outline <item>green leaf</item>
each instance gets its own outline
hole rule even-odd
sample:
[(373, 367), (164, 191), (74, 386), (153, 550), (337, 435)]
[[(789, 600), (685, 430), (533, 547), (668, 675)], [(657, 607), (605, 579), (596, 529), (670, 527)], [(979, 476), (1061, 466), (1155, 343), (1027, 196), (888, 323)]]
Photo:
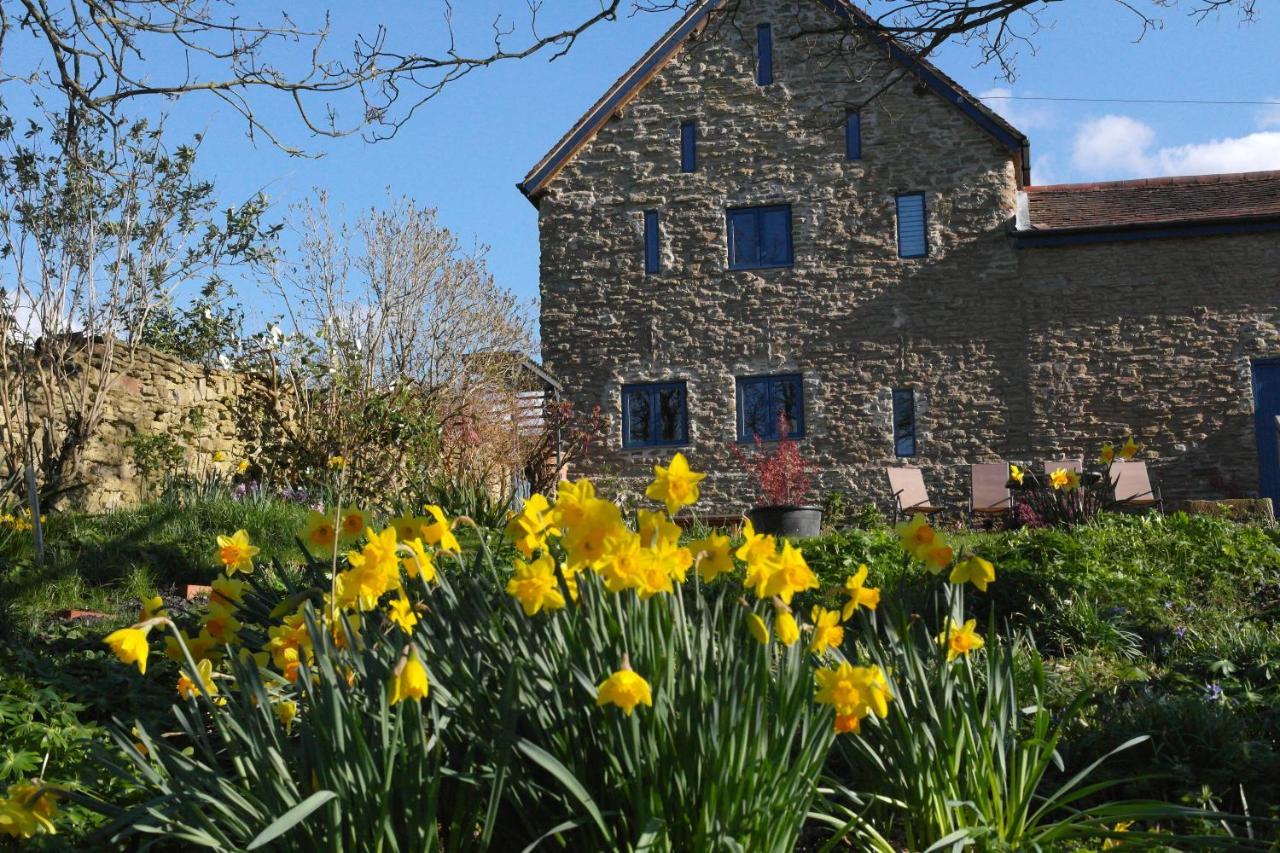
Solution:
[(335, 791), (323, 790), (315, 793), (291, 808), (273, 822), (253, 839), (247, 846), (246, 850), (255, 850), (274, 840), (287, 832), (321, 806), (338, 796)]
[(611, 835), (596, 804), (590, 795), (578, 780), (558, 759), (526, 739), (521, 739), (516, 747), (527, 757), (552, 774), (571, 795), (577, 800), (590, 816), (605, 838), (609, 838)]

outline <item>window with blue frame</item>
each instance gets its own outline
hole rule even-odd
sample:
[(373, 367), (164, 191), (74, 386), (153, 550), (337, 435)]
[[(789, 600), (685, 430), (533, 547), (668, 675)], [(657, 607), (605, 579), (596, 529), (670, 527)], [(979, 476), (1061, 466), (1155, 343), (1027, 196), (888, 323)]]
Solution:
[(846, 159), (852, 161), (860, 160), (862, 156), (860, 112), (850, 111), (846, 117), (845, 129), (846, 135)]
[(926, 256), (928, 252), (927, 231), (927, 216), (924, 193), (917, 192), (897, 195), (897, 223), (898, 253), (900, 258), (916, 258)]
[(913, 457), (917, 455), (915, 393), (913, 389), (893, 389), (893, 432), (895, 455), (899, 457)]
[(697, 171), (697, 122), (686, 122), (681, 125), (681, 171), (688, 173)]
[(622, 389), (622, 442), (624, 447), (645, 447), (688, 444), (688, 424), (686, 382), (668, 382), (624, 385)]
[(761, 87), (773, 83), (773, 59), (772, 30), (770, 24), (760, 24), (757, 28), (757, 82)]
[(750, 377), (738, 377), (737, 382), (737, 423), (738, 441), (751, 441), (758, 435), (762, 440), (773, 441), (804, 436), (803, 382), (800, 374)]
[(644, 215), (644, 246), (645, 270), (646, 274), (654, 274), (660, 272), (659, 215), (657, 211), (646, 211)]
[(727, 210), (728, 253), (730, 269), (744, 269), (787, 266), (793, 264), (792, 247), (792, 221), (790, 204), (773, 206), (736, 208)]

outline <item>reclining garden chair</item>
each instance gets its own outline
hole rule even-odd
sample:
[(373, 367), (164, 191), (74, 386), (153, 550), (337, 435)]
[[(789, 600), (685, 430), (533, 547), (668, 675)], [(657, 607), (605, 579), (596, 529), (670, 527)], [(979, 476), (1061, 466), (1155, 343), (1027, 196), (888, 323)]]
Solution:
[(1053, 460), (1044, 460), (1043, 464), (1043, 468), (1046, 479), (1054, 470), (1063, 469), (1073, 471), (1078, 474), (1083, 473), (1083, 457), (1077, 457), (1075, 458), (1069, 458)]
[(1009, 467), (1006, 462), (971, 464), (971, 488), (969, 509), (971, 516), (995, 517), (1009, 512), (1012, 507), (1011, 495), (1008, 487)]
[(940, 512), (942, 508), (934, 506), (930, 503), (920, 468), (890, 466), (886, 470), (895, 501), (895, 514), (897, 518), (907, 517), (917, 513), (928, 515)]
[(1158, 490), (1152, 487), (1149, 472), (1145, 461), (1133, 461), (1115, 460), (1111, 465), (1111, 476), (1115, 500), (1120, 507), (1145, 508), (1156, 507), (1163, 513), (1163, 502)]

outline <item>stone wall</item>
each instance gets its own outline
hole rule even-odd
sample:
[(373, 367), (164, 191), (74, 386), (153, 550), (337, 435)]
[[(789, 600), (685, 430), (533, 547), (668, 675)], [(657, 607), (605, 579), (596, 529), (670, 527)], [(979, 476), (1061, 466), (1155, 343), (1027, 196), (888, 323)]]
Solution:
[[(1222, 237), (1051, 249), (1016, 249), (1009, 234), (1018, 189), (1011, 155), (954, 106), (905, 77), (874, 47), (833, 63), (835, 35), (794, 36), (826, 13), (816, 1), (744, 0), (687, 46), (569, 162), (540, 201), (543, 360), (578, 406), (600, 405), (612, 419), (611, 440), (583, 465), (586, 474), (615, 475), (634, 488), (673, 450), (622, 449), (620, 388), (624, 383), (679, 379), (687, 381), (691, 462), (712, 475), (704, 485), (708, 511), (737, 514), (753, 497), (728, 448), (736, 437), (735, 377), (798, 372), (804, 376), (806, 433), (801, 446), (819, 470), (819, 489), (885, 502), (890, 495), (882, 468), (894, 462), (890, 394), (896, 386), (916, 389), (920, 464), (940, 500), (964, 506), (968, 462), (1006, 460), (1031, 465), (1048, 456), (1094, 454), (1100, 441), (1138, 431), (1172, 498), (1248, 495), (1257, 488), (1248, 357), (1280, 353), (1276, 308), (1280, 303), (1280, 240), (1276, 236)], [(794, 266), (734, 272), (727, 268), (725, 208), (783, 202), (793, 205)], [(923, 260), (897, 258), (893, 199), (897, 192), (926, 191), (930, 252)], [(766, 21), (774, 28), (774, 85), (755, 85), (754, 28)], [(661, 213), (661, 273), (645, 275), (642, 214), (648, 209)], [(862, 160), (844, 159), (843, 116), (885, 86), (862, 112)], [(679, 172), (679, 125), (698, 121), (698, 172)]]
[(143, 482), (129, 443), (135, 436), (149, 434), (171, 436), (184, 450), (186, 472), (199, 473), (216, 470), (230, 477), (239, 461), (245, 458), (252, 428), (245, 406), (247, 392), (260, 386), (254, 378), (186, 362), (152, 349), (138, 347), (130, 361), (120, 348), (117, 352), (116, 377), (107, 394), (101, 424), (87, 446), (76, 479), (87, 487), (74, 493), (72, 504), (95, 513), (138, 503), (148, 488), (157, 486), (162, 474), (154, 474), (152, 483)]

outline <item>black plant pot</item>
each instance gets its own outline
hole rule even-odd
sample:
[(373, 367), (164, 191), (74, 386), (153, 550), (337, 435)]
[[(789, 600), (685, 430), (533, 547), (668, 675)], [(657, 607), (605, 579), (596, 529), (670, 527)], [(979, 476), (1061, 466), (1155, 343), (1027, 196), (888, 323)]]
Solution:
[(822, 508), (810, 506), (763, 506), (752, 509), (748, 514), (756, 533), (802, 538), (810, 538), (819, 536), (821, 531)]

